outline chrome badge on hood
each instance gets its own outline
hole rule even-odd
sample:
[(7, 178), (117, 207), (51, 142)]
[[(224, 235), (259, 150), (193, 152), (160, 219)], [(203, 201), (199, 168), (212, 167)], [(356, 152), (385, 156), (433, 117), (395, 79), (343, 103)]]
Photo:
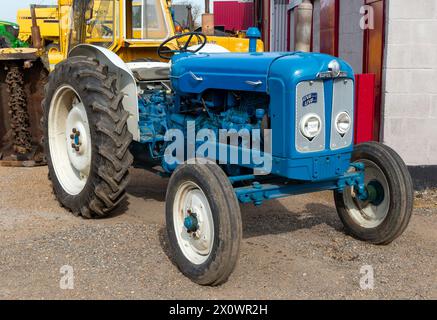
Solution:
[(317, 76), (317, 78), (321, 79), (332, 78), (345, 77), (347, 76), (347, 72), (341, 71), (341, 67), (339, 62), (336, 60), (332, 60), (328, 65), (328, 71), (318, 73)]

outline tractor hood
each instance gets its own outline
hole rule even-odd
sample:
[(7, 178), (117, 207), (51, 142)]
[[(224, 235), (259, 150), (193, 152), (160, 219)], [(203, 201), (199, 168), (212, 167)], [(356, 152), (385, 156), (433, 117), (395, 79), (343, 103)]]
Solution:
[(303, 80), (315, 79), (319, 73), (328, 71), (328, 64), (334, 59), (338, 61), (344, 76), (353, 77), (352, 69), (342, 60), (328, 55), (316, 53), (288, 52), (269, 52), (265, 53), (204, 53), (194, 54), (186, 53), (173, 56), (171, 74), (172, 86), (179, 94), (190, 93), (200, 93), (208, 89), (214, 89), (268, 92), (269, 77), (279, 78), (285, 83), (296, 83)]

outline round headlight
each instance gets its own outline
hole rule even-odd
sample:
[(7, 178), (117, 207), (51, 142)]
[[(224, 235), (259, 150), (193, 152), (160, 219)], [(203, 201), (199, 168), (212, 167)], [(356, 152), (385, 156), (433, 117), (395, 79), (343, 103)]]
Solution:
[(307, 114), (301, 119), (300, 126), (300, 130), (303, 136), (304, 136), (309, 139), (313, 139), (315, 137), (321, 132), (322, 126), (322, 122), (320, 117), (316, 114)]
[(350, 117), (348, 113), (346, 112), (342, 112), (337, 115), (335, 122), (336, 129), (339, 134), (344, 135), (350, 130), (352, 122)]

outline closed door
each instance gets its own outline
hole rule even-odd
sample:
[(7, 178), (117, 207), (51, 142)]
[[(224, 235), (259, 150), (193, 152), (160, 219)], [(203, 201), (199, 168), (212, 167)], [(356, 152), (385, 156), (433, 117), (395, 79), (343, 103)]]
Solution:
[(384, 46), (385, 24), (385, 10), (384, 8), (385, 0), (366, 0), (366, 4), (369, 5), (373, 8), (374, 16), (374, 29), (369, 29), (365, 30), (364, 39), (364, 57), (363, 66), (364, 73), (371, 73), (376, 75), (375, 80), (375, 102), (374, 125), (374, 132), (373, 136), (374, 140), (379, 141), (380, 137), (381, 117), (382, 78)]
[(339, 0), (320, 0), (320, 52), (328, 54), (335, 56), (338, 56), (338, 45), (339, 23)]

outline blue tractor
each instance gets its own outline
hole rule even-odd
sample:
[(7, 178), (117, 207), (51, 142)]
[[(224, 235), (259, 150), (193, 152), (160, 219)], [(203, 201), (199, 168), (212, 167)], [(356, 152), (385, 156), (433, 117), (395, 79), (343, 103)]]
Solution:
[[(350, 66), (340, 59), (319, 53), (285, 52), (255, 52), (256, 30), (251, 30), (251, 51), (246, 53), (216, 52), (201, 33), (181, 34), (167, 40), (159, 47), (159, 56), (171, 62), (140, 61), (125, 63), (112, 52), (94, 45), (79, 45), (70, 52), (68, 59), (57, 65), (46, 86), (43, 117), (46, 155), (55, 195), (61, 204), (75, 215), (90, 218), (104, 217), (125, 200), (125, 190), (129, 181), (129, 168), (133, 165), (170, 177), (166, 197), (166, 218), (168, 237), (174, 261), (182, 273), (198, 284), (217, 285), (227, 281), (237, 262), (242, 234), (242, 226), (239, 203), (252, 203), (258, 207), (268, 200), (303, 193), (332, 190), (337, 210), (347, 232), (356, 238), (376, 244), (388, 244), (400, 235), (408, 225), (412, 213), (413, 195), (411, 178), (404, 163), (397, 153), (383, 144), (372, 142), (353, 146), (354, 110), (354, 75)], [(178, 44), (178, 50), (170, 50), (170, 42)]]

